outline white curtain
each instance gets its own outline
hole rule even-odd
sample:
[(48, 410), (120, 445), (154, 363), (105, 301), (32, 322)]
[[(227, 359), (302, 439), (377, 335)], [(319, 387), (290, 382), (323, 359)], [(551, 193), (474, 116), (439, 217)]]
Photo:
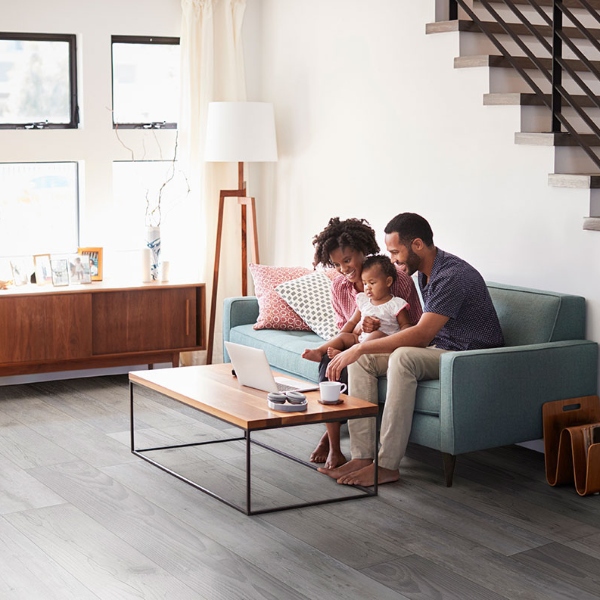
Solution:
[[(198, 222), (188, 223), (187, 234), (195, 237), (194, 252), (198, 253), (196, 276), (206, 284), (206, 314), (208, 327), (219, 195), (220, 189), (237, 189), (237, 164), (205, 163), (203, 157), (208, 104), (213, 101), (246, 101), (245, 78), (241, 29), (247, 0), (182, 0), (182, 29), (180, 42), (182, 58), (182, 109), (179, 125), (180, 157), (188, 174), (192, 200), (200, 210), (189, 213), (198, 215)], [(233, 202), (227, 208), (223, 235), (219, 282), (213, 362), (221, 362), (222, 350), (221, 306), (223, 298), (240, 294), (241, 267), (239, 234), (240, 228), (239, 208)], [(183, 364), (201, 364), (206, 358), (196, 353), (182, 357)]]

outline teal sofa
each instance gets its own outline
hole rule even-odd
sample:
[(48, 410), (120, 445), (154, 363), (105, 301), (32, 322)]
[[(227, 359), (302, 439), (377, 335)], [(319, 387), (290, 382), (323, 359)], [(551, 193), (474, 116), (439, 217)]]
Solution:
[[(542, 406), (545, 402), (598, 394), (598, 344), (585, 339), (586, 317), (585, 298), (577, 296), (517, 287), (488, 282), (488, 287), (499, 317), (506, 344), (503, 348), (446, 353), (441, 356), (440, 379), (419, 382), (410, 441), (440, 451), (443, 455), (446, 484), (451, 486), (456, 456), (464, 453), (542, 438)], [(318, 364), (300, 358), (304, 348), (319, 346), (323, 341), (315, 333), (252, 329), (258, 315), (258, 305), (256, 297), (237, 297), (225, 299), (223, 330), (224, 340), (264, 349), (270, 363), (275, 370), (312, 381), (318, 381)], [(379, 401), (384, 403), (387, 381), (382, 376), (379, 382)], [(225, 352), (223, 361), (228, 362), (229, 358)]]

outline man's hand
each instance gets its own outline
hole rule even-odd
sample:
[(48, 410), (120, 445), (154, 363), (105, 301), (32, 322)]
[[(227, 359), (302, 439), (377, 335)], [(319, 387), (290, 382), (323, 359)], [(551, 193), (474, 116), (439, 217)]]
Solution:
[(361, 354), (360, 348), (360, 344), (356, 344), (350, 348), (336, 355), (330, 362), (327, 368), (326, 375), (330, 381), (339, 381), (343, 369), (360, 358)]
[(380, 320), (377, 317), (365, 316), (362, 322), (362, 329), (364, 333), (371, 333), (379, 329), (381, 324)]

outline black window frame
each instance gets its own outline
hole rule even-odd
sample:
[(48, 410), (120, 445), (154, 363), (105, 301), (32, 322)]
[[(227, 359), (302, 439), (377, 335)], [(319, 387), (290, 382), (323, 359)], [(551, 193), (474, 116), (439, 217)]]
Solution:
[(68, 123), (52, 123), (48, 121), (29, 123), (0, 123), (0, 129), (77, 129), (79, 125), (79, 112), (77, 87), (77, 53), (76, 34), (34, 33), (8, 32), (0, 32), (0, 40), (35, 41), (58, 42), (64, 42), (68, 43), (69, 49), (69, 93), (70, 104), (69, 111), (70, 119)]
[[(116, 35), (111, 36), (111, 37), (111, 100), (113, 108), (114, 106), (114, 56), (113, 49), (115, 43), (124, 44), (145, 44), (168, 45), (180, 45), (180, 37), (152, 36)], [(114, 110), (112, 116), (113, 129), (178, 129), (178, 123), (157, 122), (141, 123), (115, 123), (114, 118)]]

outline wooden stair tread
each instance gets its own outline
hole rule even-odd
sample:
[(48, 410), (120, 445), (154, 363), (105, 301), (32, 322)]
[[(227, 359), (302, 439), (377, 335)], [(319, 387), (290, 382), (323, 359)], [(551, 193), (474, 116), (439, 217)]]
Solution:
[(600, 173), (576, 174), (553, 173), (548, 175), (548, 184), (553, 187), (577, 189), (600, 189)]
[(600, 218), (596, 217), (587, 217), (584, 220), (583, 230), (596, 231), (600, 231)]
[[(453, 20), (430, 23), (426, 25), (426, 34), (430, 34), (450, 32), (467, 32), (482, 33), (482, 30), (476, 22), (469, 20)], [(525, 25), (521, 23), (509, 23), (510, 27), (514, 33), (521, 36), (534, 36)], [(498, 22), (485, 22), (485, 27), (494, 34), (507, 35), (504, 29)], [(563, 27), (564, 32), (571, 38), (585, 39), (586, 35), (574, 27)], [(552, 27), (545, 25), (534, 25), (535, 29), (546, 38), (552, 36)], [(600, 29), (594, 29), (588, 28), (588, 32), (592, 34), (595, 39), (600, 40)]]
[[(571, 8), (579, 9), (583, 8), (578, 0), (563, 0), (563, 3), (566, 7)], [(553, 6), (553, 0), (537, 0), (538, 4), (542, 6)], [(589, 4), (595, 9), (600, 9), (600, 0), (588, 0)], [(529, 4), (528, 0), (512, 0), (514, 4), (521, 5), (527, 5)], [(475, 0), (475, 3), (478, 4), (477, 0)], [(494, 1), (495, 0), (491, 0), (493, 4)]]
[[(512, 93), (486, 93), (483, 97), (483, 104), (487, 106), (507, 106), (511, 105), (524, 106), (547, 106), (537, 94), (533, 93), (523, 93), (516, 92)], [(597, 107), (592, 98), (584, 95), (572, 95), (579, 106), (589, 108)], [(550, 103), (551, 95), (549, 94), (544, 95), (547, 102)], [(570, 106), (563, 98), (563, 108), (567, 108)]]
[[(514, 68), (509, 60), (501, 55), (471, 55), (455, 57), (454, 64), (454, 68), (490, 67), (509, 68)], [(538, 69), (528, 57), (517, 56), (513, 58), (519, 67), (526, 69)], [(588, 71), (587, 67), (581, 61), (574, 59), (565, 59), (565, 61), (574, 71)], [(550, 58), (538, 58), (538, 60), (544, 68), (550, 69), (552, 62)], [(596, 69), (600, 70), (600, 61), (591, 61), (591, 63)]]
[[(517, 132), (515, 135), (515, 143), (522, 145), (557, 146), (577, 146), (579, 145), (576, 139), (568, 133), (549, 133), (527, 132)], [(590, 146), (600, 146), (600, 140), (595, 134), (579, 134), (582, 139)]]

